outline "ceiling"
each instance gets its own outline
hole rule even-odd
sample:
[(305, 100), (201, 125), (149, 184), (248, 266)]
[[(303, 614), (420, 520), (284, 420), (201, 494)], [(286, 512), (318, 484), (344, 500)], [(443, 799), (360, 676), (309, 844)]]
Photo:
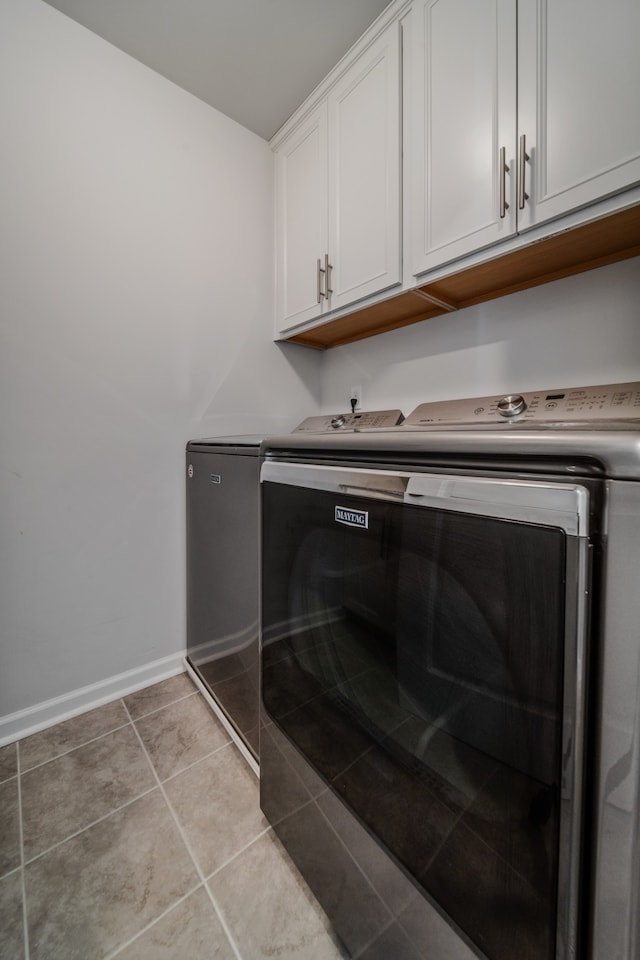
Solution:
[(152, 69), (266, 139), (270, 138), (388, 4), (390, 0), (46, 0), (49, 4)]

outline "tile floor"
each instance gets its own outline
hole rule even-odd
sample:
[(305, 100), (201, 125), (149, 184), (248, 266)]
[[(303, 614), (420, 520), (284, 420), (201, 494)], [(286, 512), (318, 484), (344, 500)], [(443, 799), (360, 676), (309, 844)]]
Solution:
[(255, 960), (262, 958), (333, 960), (346, 956), (334, 940), (326, 918), (260, 812), (258, 782), (186, 673), (135, 693), (0, 749), (0, 957), (4, 960)]

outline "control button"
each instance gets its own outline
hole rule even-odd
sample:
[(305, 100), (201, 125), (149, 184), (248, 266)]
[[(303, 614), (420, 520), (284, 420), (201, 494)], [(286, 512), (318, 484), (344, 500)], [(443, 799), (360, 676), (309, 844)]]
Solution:
[(498, 411), (501, 416), (509, 418), (514, 417), (523, 412), (526, 408), (526, 403), (524, 399), (521, 395), (507, 395), (498, 401), (497, 406)]
[(344, 426), (346, 422), (344, 415), (339, 415), (331, 418), (331, 428), (338, 429)]

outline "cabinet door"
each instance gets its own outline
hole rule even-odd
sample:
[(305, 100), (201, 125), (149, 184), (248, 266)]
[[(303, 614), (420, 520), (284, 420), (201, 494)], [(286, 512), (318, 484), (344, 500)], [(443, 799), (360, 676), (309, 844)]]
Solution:
[[(516, 37), (516, 0), (420, 0), (416, 7), (412, 54), (413, 140), (412, 175), (414, 201), (412, 239), (413, 271), (414, 275), (505, 238), (515, 232)], [(502, 172), (501, 147), (509, 172)], [(505, 190), (501, 217), (501, 186)]]
[(301, 123), (281, 145), (276, 154), (276, 246), (277, 252), (276, 275), (276, 304), (278, 329), (284, 330), (302, 322), (313, 319), (321, 314), (324, 301), (319, 294), (318, 258), (322, 259), (328, 250), (327, 220), (327, 107), (325, 101)]
[(329, 94), (329, 191), (330, 228), (329, 251), (332, 266), (329, 308), (337, 308), (390, 287), (401, 282), (401, 191), (400, 26), (395, 22), (362, 54)]
[(640, 56), (638, 50), (640, 34), (640, 3), (636, 0), (567, 0), (551, 3), (546, 0), (526, 0), (518, 3), (518, 75), (519, 89), (518, 118), (519, 134), (526, 137), (525, 186), (529, 197), (519, 215), (519, 229), (550, 219), (620, 191), (640, 181)]

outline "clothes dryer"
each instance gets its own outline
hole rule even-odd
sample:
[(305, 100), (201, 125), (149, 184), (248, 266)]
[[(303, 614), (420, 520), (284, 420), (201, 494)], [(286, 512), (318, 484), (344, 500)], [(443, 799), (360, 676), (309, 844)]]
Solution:
[(640, 382), (554, 389), (422, 404), (395, 430), (268, 439), (262, 447), (262, 659), (261, 802), (263, 811), (327, 913), (349, 957), (403, 960), (638, 960), (640, 939), (640, 593), (638, 586), (640, 527)]

